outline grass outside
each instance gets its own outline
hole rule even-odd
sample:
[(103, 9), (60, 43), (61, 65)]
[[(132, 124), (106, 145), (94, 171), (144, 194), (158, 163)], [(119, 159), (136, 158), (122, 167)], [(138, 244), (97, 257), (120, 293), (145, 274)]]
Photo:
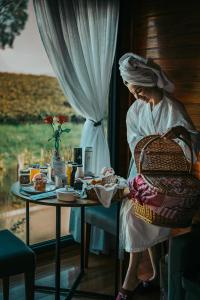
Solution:
[[(43, 124), (21, 124), (17, 125), (1, 124), (0, 127), (0, 159), (4, 166), (10, 166), (17, 163), (17, 158), (19, 154), (24, 154), (27, 163), (36, 163), (46, 159), (48, 160), (53, 148), (53, 140), (48, 142), (48, 140), (52, 135), (52, 130), (49, 125)], [(63, 133), (61, 143), (61, 156), (62, 154), (66, 160), (68, 155), (70, 155), (70, 152), (73, 147), (79, 146), (81, 135), (82, 124), (67, 123), (66, 127), (71, 129), (70, 133)]]
[[(50, 162), (52, 154), (53, 144), (53, 140), (48, 143), (48, 138), (52, 136), (52, 131), (49, 125), (43, 124), (24, 124), (16, 125), (0, 124), (0, 196), (0, 214), (4, 211), (20, 208), (23, 204), (20, 200), (10, 194), (10, 187), (17, 178), (17, 167), (18, 157), (24, 158), (24, 164), (42, 163), (40, 164)], [(69, 160), (72, 156), (73, 152), (73, 147), (79, 146), (81, 135), (82, 124), (67, 123), (66, 127), (72, 130), (68, 133), (63, 133), (61, 144), (61, 155), (65, 160)]]

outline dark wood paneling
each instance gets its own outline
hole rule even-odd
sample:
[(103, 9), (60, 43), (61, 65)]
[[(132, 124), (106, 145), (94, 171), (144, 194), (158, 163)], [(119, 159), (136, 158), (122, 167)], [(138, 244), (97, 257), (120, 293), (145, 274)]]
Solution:
[[(136, 17), (133, 25), (135, 29), (133, 40), (134, 42), (132, 50), (137, 53), (146, 57), (152, 57), (155, 61), (161, 65), (175, 84), (176, 88), (175, 92), (175, 96), (180, 99), (183, 103), (200, 105), (200, 16), (199, 18), (200, 5), (200, 1), (169, 1), (147, 0), (137, 0), (137, 6)], [(192, 116), (195, 114), (191, 108), (189, 112), (197, 127), (200, 128), (200, 118)]]

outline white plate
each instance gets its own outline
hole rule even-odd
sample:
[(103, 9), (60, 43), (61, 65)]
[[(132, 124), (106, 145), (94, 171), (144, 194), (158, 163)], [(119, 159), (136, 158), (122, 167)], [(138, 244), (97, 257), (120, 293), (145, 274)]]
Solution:
[(45, 191), (43, 192), (35, 190), (34, 186), (32, 185), (26, 186), (22, 185), (24, 186), (21, 186), (21, 190), (28, 193), (32, 194), (36, 194), (41, 193), (52, 191), (56, 189), (55, 185), (49, 184), (47, 184), (46, 187)]
[(73, 202), (77, 200), (78, 197), (79, 199), (79, 194), (75, 191), (69, 191), (64, 188), (63, 188), (56, 190), (56, 192), (58, 200), (63, 201), (69, 202)]

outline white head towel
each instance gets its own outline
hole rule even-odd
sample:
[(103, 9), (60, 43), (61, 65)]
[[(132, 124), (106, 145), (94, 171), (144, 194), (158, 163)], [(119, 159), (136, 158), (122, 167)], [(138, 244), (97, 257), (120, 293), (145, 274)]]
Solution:
[(165, 90), (170, 93), (173, 92), (174, 88), (174, 84), (168, 79), (165, 73), (161, 70), (160, 66), (155, 63), (154, 63), (152, 59), (146, 59), (137, 55), (133, 53), (126, 53), (121, 57), (119, 61), (119, 65), (120, 73), (124, 81), (126, 81), (129, 83), (133, 83), (134, 85), (151, 87), (156, 86)]

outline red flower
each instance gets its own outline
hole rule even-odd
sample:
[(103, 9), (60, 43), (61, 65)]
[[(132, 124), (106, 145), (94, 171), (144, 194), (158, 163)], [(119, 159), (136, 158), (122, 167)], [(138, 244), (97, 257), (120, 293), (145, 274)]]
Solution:
[(62, 128), (63, 123), (67, 122), (68, 121), (68, 117), (66, 116), (54, 116), (56, 117), (51, 116), (47, 116), (44, 118), (44, 122), (47, 124), (50, 124), (52, 128), (53, 132), (53, 133), (52, 137), (47, 140), (49, 141), (53, 139), (54, 139), (55, 146), (55, 150), (58, 156), (59, 154), (59, 145), (61, 141), (61, 136), (63, 133), (67, 133), (71, 131), (71, 129), (67, 128)]
[(53, 117), (51, 116), (46, 116), (44, 119), (44, 123), (48, 124), (52, 124), (53, 122)]
[(57, 119), (58, 119), (58, 123), (62, 124), (68, 122), (68, 120), (69, 120), (67, 116), (58, 116)]

